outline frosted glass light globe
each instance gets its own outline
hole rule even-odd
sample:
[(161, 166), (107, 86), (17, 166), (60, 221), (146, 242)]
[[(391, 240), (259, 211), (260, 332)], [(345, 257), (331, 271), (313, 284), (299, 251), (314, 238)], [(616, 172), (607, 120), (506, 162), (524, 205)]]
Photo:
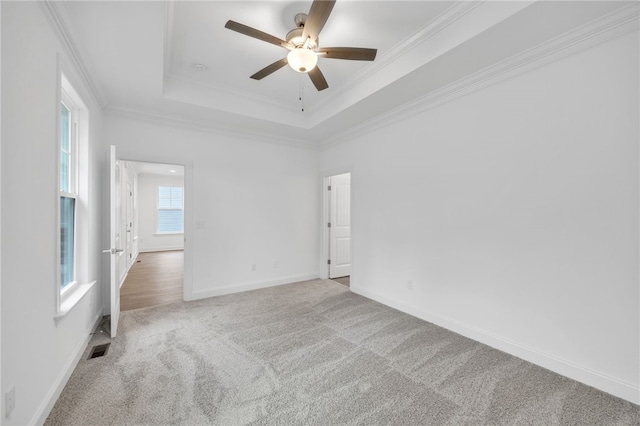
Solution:
[(317, 65), (318, 59), (316, 53), (309, 49), (303, 48), (295, 48), (288, 53), (287, 58), (288, 63), (296, 72), (303, 73), (307, 73), (313, 69)]

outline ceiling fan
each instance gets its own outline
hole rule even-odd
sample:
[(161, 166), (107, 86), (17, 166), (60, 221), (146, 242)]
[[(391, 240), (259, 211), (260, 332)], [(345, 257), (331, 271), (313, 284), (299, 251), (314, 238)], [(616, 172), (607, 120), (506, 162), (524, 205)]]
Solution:
[(331, 1), (323, 0), (314, 0), (308, 14), (300, 13), (295, 16), (294, 20), (297, 27), (289, 32), (284, 40), (243, 24), (230, 20), (225, 24), (226, 28), (240, 33), (284, 48), (290, 51), (287, 56), (267, 66), (249, 77), (258, 81), (289, 64), (291, 68), (300, 73), (307, 73), (318, 91), (328, 88), (327, 82), (317, 65), (318, 57), (352, 60), (373, 61), (378, 49), (347, 47), (320, 47), (318, 37), (328, 18), (335, 4), (335, 0)]

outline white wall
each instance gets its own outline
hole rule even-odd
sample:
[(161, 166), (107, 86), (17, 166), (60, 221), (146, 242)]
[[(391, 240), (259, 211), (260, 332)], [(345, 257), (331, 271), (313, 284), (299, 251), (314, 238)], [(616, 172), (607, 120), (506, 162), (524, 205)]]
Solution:
[[(185, 293), (188, 299), (205, 297), (269, 285), (292, 282), (318, 277), (320, 198), (320, 186), (318, 178), (318, 152), (310, 150), (243, 140), (148, 122), (137, 121), (105, 115), (106, 144), (116, 144), (121, 158), (133, 161), (144, 161), (185, 165)], [(256, 271), (250, 270), (255, 263)]]
[(157, 234), (157, 197), (158, 187), (162, 185), (184, 186), (184, 179), (181, 177), (171, 177), (147, 174), (140, 174), (138, 181), (139, 211), (139, 249), (143, 252), (150, 251), (173, 250), (184, 248), (184, 234)]
[[(635, 32), (503, 82), (324, 151), (321, 164), (324, 175), (352, 170), (353, 290), (638, 403), (639, 367), (639, 339), (638, 212), (639, 192), (638, 139), (638, 36)], [(413, 291), (407, 288), (407, 280), (413, 280)]]
[(56, 268), (56, 229), (58, 136), (56, 122), (59, 100), (57, 90), (59, 82), (56, 54), (61, 53), (65, 73), (90, 109), (90, 120), (88, 234), (87, 242), (90, 254), (86, 272), (89, 279), (99, 279), (100, 247), (99, 235), (102, 165), (102, 116), (53, 30), (42, 6), (34, 2), (2, 2), (2, 9), (2, 152), (2, 231), (1, 242), (2, 264), (2, 304), (1, 309), (2, 343), (0, 395), (4, 396), (11, 385), (16, 385), (16, 407), (8, 419), (1, 412), (2, 424), (11, 425), (41, 423), (64, 385), (86, 343), (93, 326), (102, 314), (98, 286), (94, 286), (66, 317), (55, 322), (57, 285)]

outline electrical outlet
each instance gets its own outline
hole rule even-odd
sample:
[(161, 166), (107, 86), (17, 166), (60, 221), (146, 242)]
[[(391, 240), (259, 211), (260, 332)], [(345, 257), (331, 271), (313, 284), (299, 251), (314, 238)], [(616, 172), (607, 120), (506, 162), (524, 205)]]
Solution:
[(408, 280), (407, 283), (407, 288), (408, 290), (412, 290), (413, 288), (413, 282), (412, 280)]
[(14, 409), (15, 407), (15, 386), (11, 386), (5, 396), (5, 400), (6, 408), (5, 406), (6, 417), (10, 417), (9, 416)]
[(251, 267), (251, 271), (256, 271), (257, 267), (256, 269), (256, 264), (252, 264)]

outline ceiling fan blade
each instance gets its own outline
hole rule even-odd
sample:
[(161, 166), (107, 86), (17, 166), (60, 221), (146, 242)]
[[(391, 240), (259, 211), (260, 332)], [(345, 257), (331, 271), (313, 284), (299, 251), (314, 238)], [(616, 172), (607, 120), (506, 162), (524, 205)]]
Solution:
[(234, 21), (230, 20), (225, 24), (225, 28), (226, 28), (257, 39), (282, 47), (287, 48), (288, 44), (286, 41), (256, 29)]
[(310, 38), (312, 42), (315, 42), (320, 32), (324, 26), (335, 4), (335, 0), (314, 0), (307, 16), (303, 31), (303, 39), (306, 40)]
[(271, 64), (249, 77), (256, 80), (260, 80), (276, 71), (285, 66), (288, 62), (286, 57)]
[(336, 59), (371, 61), (375, 59), (377, 53), (377, 49), (347, 47), (328, 47), (326, 48), (322, 48), (317, 52), (323, 56), (321, 57)]
[(311, 70), (308, 74), (311, 80), (318, 91), (321, 91), (327, 88), (328, 88), (328, 84), (322, 73), (318, 67), (317, 66)]

